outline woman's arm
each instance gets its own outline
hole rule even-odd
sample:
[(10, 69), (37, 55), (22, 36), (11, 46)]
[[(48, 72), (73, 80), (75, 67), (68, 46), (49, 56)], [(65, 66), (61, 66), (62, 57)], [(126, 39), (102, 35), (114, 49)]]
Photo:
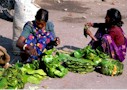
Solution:
[(96, 37), (94, 36), (90, 30), (86, 30), (86, 32), (85, 30), (86, 34), (88, 34), (91, 38), (92, 39), (95, 41), (97, 41)]
[(56, 37), (54, 29), (54, 24), (52, 22), (48, 21), (46, 24), (46, 31), (48, 31), (52, 33), (55, 39), (54, 42), (55, 46), (59, 45), (60, 43), (60, 38), (58, 37)]
[(26, 38), (32, 33), (32, 29), (30, 25), (28, 24), (29, 25), (25, 25), (22, 32), (20, 37), (18, 39), (16, 45), (18, 47), (22, 50), (24, 50), (27, 54), (32, 55), (37, 55), (37, 53), (36, 49), (35, 49), (31, 46), (29, 44), (29, 46), (26, 44), (25, 43)]
[(98, 28), (105, 28), (109, 27), (109, 25), (105, 23), (93, 23), (93, 27)]
[(51, 32), (54, 36), (55, 37), (56, 37), (54, 29), (54, 24), (52, 22), (48, 21), (47, 20), (46, 27), (46, 31), (47, 31)]
[(88, 25), (89, 27), (100, 28), (105, 28), (109, 27), (109, 24), (105, 23), (92, 23), (90, 22), (85, 25)]

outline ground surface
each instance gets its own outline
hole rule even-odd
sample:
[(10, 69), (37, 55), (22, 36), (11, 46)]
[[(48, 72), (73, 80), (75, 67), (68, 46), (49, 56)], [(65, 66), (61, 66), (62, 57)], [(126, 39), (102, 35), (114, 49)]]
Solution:
[[(89, 22), (104, 22), (104, 18), (106, 13), (106, 10), (113, 7), (118, 9), (121, 11), (123, 18), (124, 23), (123, 28), (125, 32), (126, 35), (127, 33), (127, 5), (126, 7), (127, 1), (125, 0), (111, 0), (107, 2), (103, 2), (95, 0), (96, 1), (89, 0), (91, 1), (85, 0), (61, 0), (63, 1), (57, 0), (37, 0), (36, 2), (43, 8), (49, 10), (49, 18), (55, 25), (55, 29), (56, 35), (60, 37), (61, 41), (61, 43), (57, 48), (63, 49), (66, 50), (73, 50), (84, 47), (88, 44), (91, 39), (89, 37), (87, 38), (86, 39), (83, 35), (83, 29), (84, 23)], [(31, 87), (35, 87), (39, 89), (127, 89), (127, 84), (126, 86), (127, 80), (127, 59), (123, 62), (124, 64), (124, 71), (122, 75), (113, 77), (102, 75), (98, 73), (94, 72), (86, 74), (78, 74), (69, 72), (65, 77), (61, 79), (57, 78), (54, 79), (52, 78), (42, 81), (41, 84), (37, 85), (27, 84), (25, 85), (25, 89), (28, 89), (31, 85)], [(0, 27), (1, 25), (0, 32), (0, 36), (1, 34), (0, 41), (0, 45), (4, 46), (8, 51), (11, 57), (11, 63), (12, 63), (16, 62), (14, 61), (20, 59), (19, 56), (14, 56), (12, 53), (12, 48), (13, 26), (13, 22), (8, 22), (2, 13), (0, 15), (1, 19), (0, 20)], [(95, 33), (96, 29), (91, 28), (92, 32)]]

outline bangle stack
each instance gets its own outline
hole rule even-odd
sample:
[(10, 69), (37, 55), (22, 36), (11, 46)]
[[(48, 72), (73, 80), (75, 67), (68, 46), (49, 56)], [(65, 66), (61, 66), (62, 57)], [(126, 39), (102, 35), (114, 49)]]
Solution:
[(23, 50), (26, 50), (24, 49), (28, 46), (27, 45), (26, 43), (23, 47)]

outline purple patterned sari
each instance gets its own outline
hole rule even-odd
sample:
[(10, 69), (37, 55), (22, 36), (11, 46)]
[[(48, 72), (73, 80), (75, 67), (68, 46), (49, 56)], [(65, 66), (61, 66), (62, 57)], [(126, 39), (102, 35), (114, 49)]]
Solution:
[[(104, 34), (102, 37), (102, 35), (98, 30), (97, 33), (95, 35), (96, 38), (100, 39), (100, 42), (96, 44), (95, 41), (92, 40), (89, 44), (93, 47), (96, 48), (94, 47), (101, 46), (103, 50), (103, 52), (104, 52), (108, 54), (108, 56), (109, 54), (111, 58), (121, 61), (121, 62), (125, 60), (126, 52), (127, 44), (127, 40), (125, 37), (125, 44), (120, 46), (116, 46), (115, 41), (114, 43), (114, 39), (113, 41), (111, 37), (109, 34)], [(122, 31), (123, 33), (123, 30)]]

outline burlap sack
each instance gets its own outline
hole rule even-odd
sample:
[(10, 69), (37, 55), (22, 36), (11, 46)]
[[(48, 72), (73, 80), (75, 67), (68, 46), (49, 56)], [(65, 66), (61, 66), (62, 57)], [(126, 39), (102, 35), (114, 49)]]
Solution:
[(4, 55), (4, 54), (0, 49), (0, 61), (2, 61), (0, 64), (4, 64), (3, 60), (2, 59)]
[(16, 42), (18, 39), (23, 29), (24, 24), (28, 21), (31, 21), (35, 19), (36, 12), (40, 9), (40, 6), (36, 5), (34, 2), (34, 0), (15, 0), (15, 6), (14, 11), (15, 9), (13, 24), (13, 46), (12, 44), (13, 48), (13, 54), (19, 55), (20, 53), (20, 49), (16, 47)]
[(10, 59), (10, 57), (6, 50), (3, 46), (0, 46), (0, 64), (4, 64), (9, 63)]

